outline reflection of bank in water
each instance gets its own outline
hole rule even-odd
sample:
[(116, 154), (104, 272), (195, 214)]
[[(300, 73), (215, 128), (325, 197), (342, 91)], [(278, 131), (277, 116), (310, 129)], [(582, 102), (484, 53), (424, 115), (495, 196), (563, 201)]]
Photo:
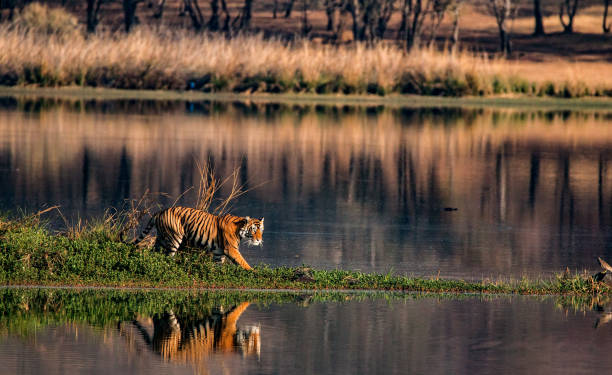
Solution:
[(211, 354), (228, 354), (237, 353), (245, 357), (255, 355), (260, 356), (260, 326), (237, 327), (237, 321), (251, 303), (243, 302), (238, 305), (216, 307), (198, 316), (188, 316), (169, 311), (150, 317), (139, 317), (130, 322), (121, 322), (118, 326), (120, 333), (126, 340), (130, 349), (140, 351), (144, 345), (150, 350), (160, 355), (165, 361), (195, 364), (206, 361)]

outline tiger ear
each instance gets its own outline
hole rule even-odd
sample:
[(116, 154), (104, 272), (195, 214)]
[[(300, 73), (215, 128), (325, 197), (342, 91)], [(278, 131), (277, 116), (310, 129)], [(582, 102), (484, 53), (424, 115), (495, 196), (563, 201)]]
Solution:
[(263, 225), (264, 219), (264, 217), (261, 218), (261, 222)]
[(251, 220), (252, 219), (248, 216), (247, 215), (244, 219), (248, 220), (247, 221), (247, 222)]

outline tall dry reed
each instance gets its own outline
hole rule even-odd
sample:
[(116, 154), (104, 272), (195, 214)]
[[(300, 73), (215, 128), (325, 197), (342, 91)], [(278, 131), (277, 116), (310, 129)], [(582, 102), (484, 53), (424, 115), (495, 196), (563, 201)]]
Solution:
[(196, 90), (210, 92), (299, 92), (361, 94), (366, 93), (384, 95), (390, 93), (457, 96), (514, 93), (557, 96), (612, 95), (612, 88), (605, 83), (584, 83), (578, 78), (559, 74), (554, 81), (540, 81), (519, 75), (516, 64), (498, 59), (492, 59), (466, 52), (448, 53), (425, 49), (407, 53), (395, 46), (387, 44), (340, 46), (321, 45), (306, 41), (288, 43), (278, 40), (267, 40), (260, 36), (240, 36), (230, 39), (181, 31), (139, 29), (129, 34), (107, 34), (88, 37), (67, 38), (40, 34), (17, 28), (3, 28), (0, 35), (0, 85), (66, 86), (71, 85), (131, 89), (159, 89)]

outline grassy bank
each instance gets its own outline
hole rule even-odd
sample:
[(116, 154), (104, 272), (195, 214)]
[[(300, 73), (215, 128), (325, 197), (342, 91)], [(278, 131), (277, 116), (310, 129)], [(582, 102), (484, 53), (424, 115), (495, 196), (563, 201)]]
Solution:
[(208, 256), (186, 251), (172, 258), (146, 248), (142, 249), (119, 241), (117, 231), (106, 221), (66, 233), (54, 234), (41, 225), (36, 215), (19, 220), (3, 219), (0, 223), (0, 284), (120, 286), (207, 288), (312, 289), (360, 289), (431, 292), (453, 292), (586, 295), (591, 294), (608, 294), (612, 291), (607, 284), (594, 282), (588, 275), (561, 275), (545, 280), (532, 280), (468, 282), (461, 280), (399, 276), (392, 273), (384, 274), (373, 274), (340, 270), (315, 270), (305, 267), (283, 267), (273, 268), (266, 265), (255, 266), (257, 272), (249, 272), (235, 266), (214, 264)]
[(41, 34), (17, 28), (11, 29), (4, 28), (0, 33), (0, 85), (13, 86), (34, 85), (44, 87), (77, 86), (151, 90), (190, 90), (200, 92), (254, 93), (368, 94), (374, 95), (405, 94), (447, 96), (484, 96), (509, 94), (554, 97), (612, 96), (612, 87), (607, 81), (584, 76), (578, 66), (549, 64), (545, 70), (558, 72), (553, 79), (541, 80), (539, 73), (528, 77), (515, 62), (498, 59), (491, 59), (471, 53), (444, 53), (426, 49), (407, 53), (393, 45), (380, 43), (375, 45), (328, 46), (305, 41), (289, 43), (273, 40), (266, 40), (258, 36), (241, 36), (231, 39), (195, 34), (183, 31), (155, 31), (143, 29), (127, 34), (98, 35), (85, 38), (78, 34)]
[(146, 90), (136, 90), (84, 87), (58, 87), (0, 86), (0, 97), (13, 98), (20, 103), (40, 103), (45, 106), (57, 106), (63, 103), (69, 103), (76, 107), (86, 101), (122, 101), (133, 100), (157, 102), (161, 106), (169, 102), (211, 102), (224, 104), (247, 103), (251, 106), (274, 104), (291, 111), (297, 106), (301, 108), (334, 107), (370, 108), (383, 106), (387, 108), (495, 108), (527, 110), (562, 110), (612, 112), (612, 97), (591, 97), (569, 98), (516, 96), (510, 97), (476, 97), (472, 96), (462, 97), (450, 97), (407, 95), (389, 95), (385, 96), (363, 95), (347, 95), (296, 93), (271, 94), (265, 93), (246, 94), (242, 93), (208, 93), (200, 91)]

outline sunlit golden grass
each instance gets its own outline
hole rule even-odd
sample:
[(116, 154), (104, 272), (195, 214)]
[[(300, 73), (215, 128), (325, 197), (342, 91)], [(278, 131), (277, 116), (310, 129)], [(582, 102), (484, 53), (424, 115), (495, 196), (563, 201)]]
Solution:
[(325, 46), (302, 41), (289, 44), (278, 40), (265, 40), (259, 36), (241, 36), (231, 39), (171, 31), (154, 32), (147, 29), (141, 29), (129, 34), (100, 35), (87, 38), (62, 38), (22, 31), (5, 29), (0, 31), (0, 85), (66, 86), (70, 85), (135, 89), (162, 89), (239, 92), (299, 92), (385, 95), (391, 93), (452, 96), (506, 94), (513, 93), (570, 97), (589, 95), (610, 95), (612, 88), (605, 81), (583, 78), (581, 74), (566, 74), (566, 66), (548, 81), (532, 77), (519, 64), (499, 59), (491, 59), (465, 52), (453, 54), (424, 49), (408, 53), (390, 44), (339, 46)]

